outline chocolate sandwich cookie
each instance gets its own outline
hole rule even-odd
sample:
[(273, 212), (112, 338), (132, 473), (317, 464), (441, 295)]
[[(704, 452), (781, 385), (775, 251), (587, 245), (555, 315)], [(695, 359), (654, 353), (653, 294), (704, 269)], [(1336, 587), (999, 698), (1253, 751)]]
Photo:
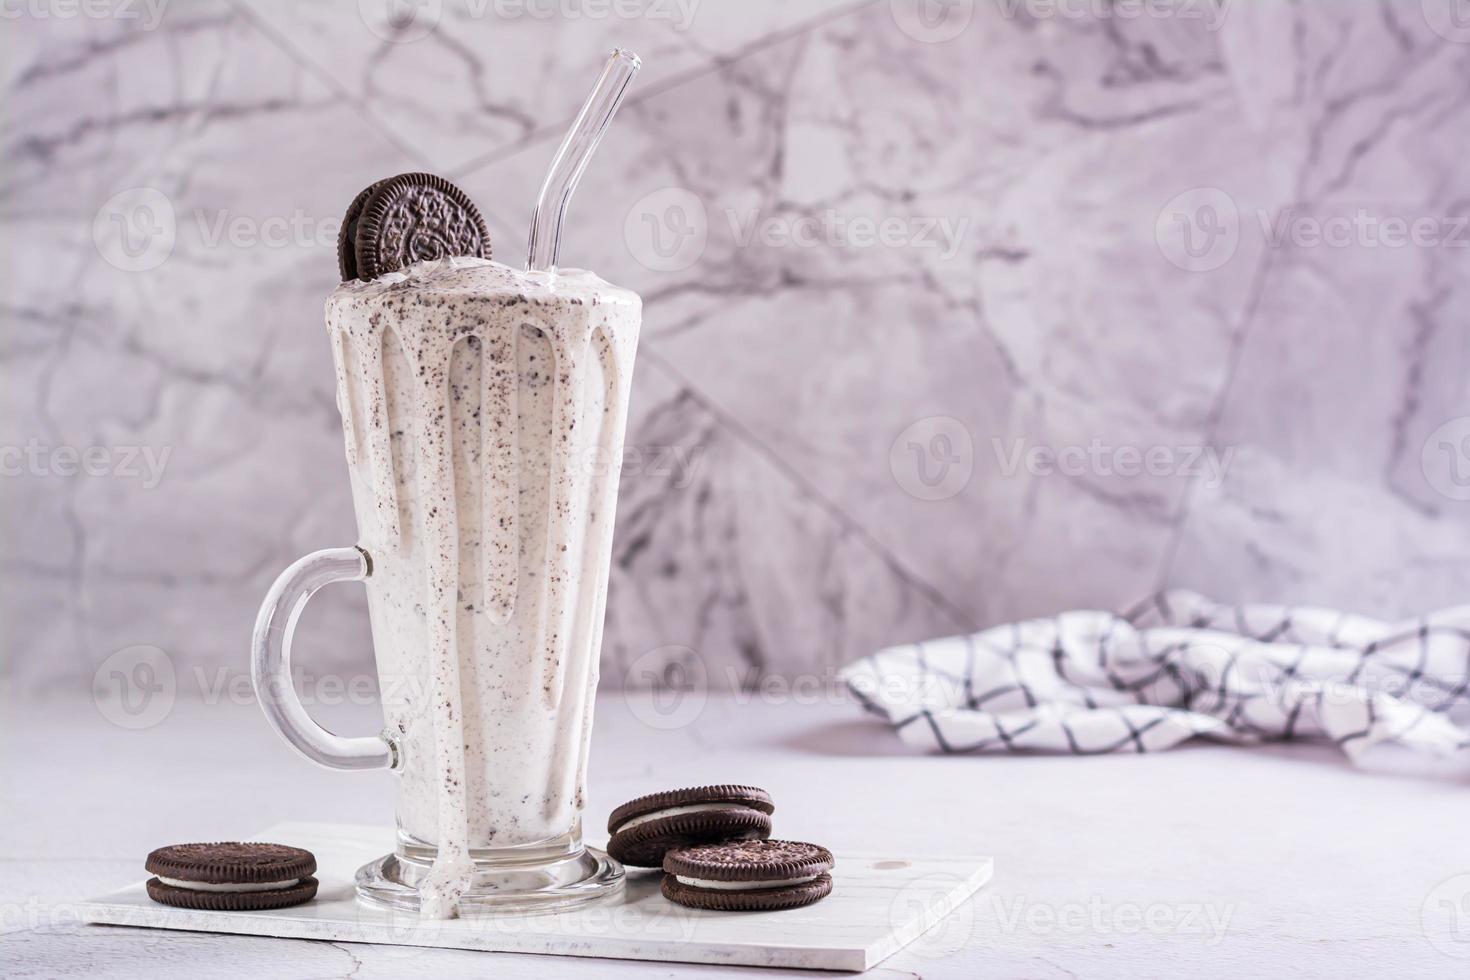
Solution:
[(810, 843), (775, 840), (743, 840), (671, 850), (663, 862), (662, 894), (669, 900), (692, 908), (721, 911), (770, 911), (804, 906), (822, 899), (832, 891), (830, 871), (834, 864), (833, 855), (825, 848)]
[(310, 901), (317, 893), (316, 861), (311, 852), (298, 848), (268, 843), (219, 842), (182, 844), (160, 848), (149, 854), (144, 867), (156, 876), (145, 882), (148, 896), (159, 903), (183, 908), (222, 911), (248, 911), (283, 908)]
[(703, 843), (769, 837), (774, 804), (766, 791), (751, 786), (722, 784), (653, 793), (628, 802), (615, 809), (609, 817), (608, 830), (611, 836), (607, 853), (622, 863), (638, 867), (658, 868), (669, 849)]
[[(478, 209), (463, 191), (442, 177), (424, 173), (406, 173), (377, 183), (362, 193), (349, 209), (339, 237), (339, 265), (344, 276), (370, 280), (420, 261), (456, 256), (489, 258), (491, 253), (487, 227)], [(345, 257), (350, 245), (352, 261)]]
[(357, 264), (355, 252), (356, 235), (365, 204), (373, 192), (385, 182), (380, 180), (359, 192), (349, 206), (341, 224), (337, 244), (340, 274), (343, 281), (350, 281), (358, 278)]

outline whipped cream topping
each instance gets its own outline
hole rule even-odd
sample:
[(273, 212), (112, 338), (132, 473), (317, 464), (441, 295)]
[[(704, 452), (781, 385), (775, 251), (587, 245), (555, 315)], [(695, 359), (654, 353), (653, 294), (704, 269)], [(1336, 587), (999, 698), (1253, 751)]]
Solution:
[(564, 302), (574, 305), (590, 305), (594, 303), (638, 303), (636, 294), (614, 287), (590, 271), (560, 267), (553, 272), (528, 272), (490, 260), (472, 257), (450, 257), (419, 262), (371, 280), (353, 280), (342, 282), (335, 288), (332, 299), (341, 296), (367, 297), (418, 290), (469, 299), (484, 298), (497, 294), (522, 298), (531, 303)]

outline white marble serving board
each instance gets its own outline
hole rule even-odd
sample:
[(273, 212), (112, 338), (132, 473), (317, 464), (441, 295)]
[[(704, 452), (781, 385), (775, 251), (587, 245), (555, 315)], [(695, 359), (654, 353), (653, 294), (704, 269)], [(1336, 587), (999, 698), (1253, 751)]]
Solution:
[(990, 879), (994, 863), (986, 856), (900, 857), (889, 854), (837, 853), (833, 893), (813, 906), (770, 913), (718, 913), (687, 909), (664, 900), (658, 889), (658, 873), (631, 871), (622, 900), (549, 915), (473, 917), (446, 921), (422, 921), (412, 915), (371, 907), (356, 901), (352, 876), (359, 866), (392, 849), (392, 831), (381, 827), (320, 823), (281, 823), (255, 837), (305, 847), (317, 855), (320, 887), (316, 901), (295, 908), (243, 913), (184, 910), (153, 903), (141, 882), (81, 905), (83, 921), (102, 924), (321, 940), (662, 961), (859, 971), (868, 969), (931, 929)]

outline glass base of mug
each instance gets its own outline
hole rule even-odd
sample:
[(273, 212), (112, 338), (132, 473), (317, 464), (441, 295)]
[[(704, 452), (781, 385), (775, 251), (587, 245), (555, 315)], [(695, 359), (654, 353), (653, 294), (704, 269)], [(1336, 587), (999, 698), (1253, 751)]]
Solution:
[[(580, 847), (542, 860), (507, 859), (504, 853), (471, 851), (475, 864), (473, 879), (458, 904), (460, 915), (489, 914), (519, 914), (556, 912), (616, 897), (623, 893), (625, 874), (623, 866), (602, 851), (588, 847)], [(428, 875), (434, 856), (432, 847), (400, 845), (397, 851), (362, 866), (355, 875), (358, 898), (370, 904), (391, 909), (417, 912), (420, 907), (419, 885)]]

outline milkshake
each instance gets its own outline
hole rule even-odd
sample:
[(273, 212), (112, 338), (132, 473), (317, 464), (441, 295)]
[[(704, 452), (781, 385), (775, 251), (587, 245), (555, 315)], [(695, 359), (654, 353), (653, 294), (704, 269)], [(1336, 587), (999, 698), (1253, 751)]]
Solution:
[[(638, 296), (583, 271), (556, 267), (561, 225), (573, 189), (639, 65), (636, 54), (616, 50), (559, 149), (537, 199), (525, 272), (488, 260), (486, 223), (463, 191), (437, 175), (412, 173), (377, 182), (353, 199), (339, 237), (340, 284), (326, 301), (326, 319), (358, 531), (358, 546), (315, 551), (284, 570), (267, 593), (252, 636), (252, 678), (271, 725), (306, 758), (336, 770), (392, 769), (397, 778), (397, 846), (357, 872), (357, 895), (369, 902), (443, 918), (469, 911), (527, 911), (563, 908), (616, 895), (624, 884), (621, 865), (581, 843), (581, 821), (624, 429), (642, 307)], [(387, 727), (377, 736), (344, 739), (311, 720), (291, 685), (291, 642), (301, 608), (315, 591), (330, 582), (364, 581)]]
[(435, 870), (416, 887), (453, 903), (477, 852), (519, 849), (551, 856), (577, 840), (584, 785), (629, 385), (641, 311), (639, 297), (579, 270), (560, 270), (554, 278), (468, 257), (421, 263), (371, 282), (345, 282), (328, 298), (326, 319), (337, 369), (338, 396), (361, 544), (374, 564), (365, 583), (389, 735), (399, 755), (397, 801), (400, 859), (436, 860)]

